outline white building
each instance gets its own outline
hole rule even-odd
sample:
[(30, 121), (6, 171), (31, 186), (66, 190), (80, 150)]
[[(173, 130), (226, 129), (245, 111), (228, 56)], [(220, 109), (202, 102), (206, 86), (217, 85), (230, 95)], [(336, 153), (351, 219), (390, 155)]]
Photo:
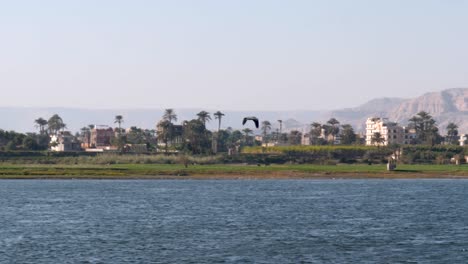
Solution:
[(75, 138), (70, 132), (66, 131), (61, 131), (56, 134), (57, 135), (52, 135), (50, 141), (51, 151), (58, 151), (56, 152), (65, 151), (73, 151), (80, 150), (80, 146), (79, 142), (76, 141)]
[(371, 141), (375, 133), (380, 133), (384, 141), (380, 145), (401, 144), (409, 144), (415, 139), (416, 135), (413, 130), (401, 126), (394, 122), (390, 122), (387, 118), (373, 117), (369, 117), (366, 122), (366, 136), (365, 134), (366, 145), (376, 145)]

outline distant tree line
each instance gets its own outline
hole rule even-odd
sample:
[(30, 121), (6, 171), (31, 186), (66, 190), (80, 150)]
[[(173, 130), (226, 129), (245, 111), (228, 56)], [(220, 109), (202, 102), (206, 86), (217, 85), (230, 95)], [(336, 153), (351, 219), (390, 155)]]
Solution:
[[(123, 151), (128, 144), (132, 145), (136, 144), (145, 145), (148, 152), (162, 152), (166, 153), (181, 152), (189, 154), (195, 154), (238, 153), (243, 147), (269, 145), (269, 144), (294, 146), (304, 144), (303, 139), (308, 138), (307, 145), (334, 145), (338, 143), (342, 145), (364, 145), (364, 139), (356, 133), (350, 124), (342, 124), (335, 118), (331, 118), (325, 123), (312, 122), (305, 136), (301, 131), (292, 130), (287, 133), (283, 132), (283, 120), (278, 120), (279, 128), (273, 129), (272, 123), (266, 119), (260, 123), (260, 137), (255, 137), (253, 130), (247, 127), (239, 131), (229, 127), (222, 129), (222, 121), (226, 114), (219, 111), (212, 114), (206, 111), (199, 111), (192, 120), (185, 120), (177, 124), (178, 116), (173, 109), (165, 109), (161, 120), (155, 125), (155, 129), (144, 129), (133, 126), (126, 130), (122, 127), (125, 121), (123, 115), (116, 115), (113, 122), (118, 126), (114, 128), (115, 134), (111, 141), (112, 145)], [(47, 119), (41, 118), (34, 120), (35, 127), (39, 130), (35, 133), (22, 133), (0, 130), (0, 150), (47, 150), (50, 146), (50, 136), (55, 135), (67, 128), (65, 122), (57, 113)], [(458, 145), (458, 126), (453, 123), (449, 123), (446, 129), (448, 134), (444, 137), (441, 136), (434, 120), (431, 115), (423, 111), (409, 119), (408, 129), (413, 129), (416, 135), (410, 144), (435, 146), (442, 143), (452, 145)], [(94, 124), (82, 127), (75, 137), (80, 141), (89, 145)], [(371, 140), (379, 146), (385, 140), (380, 133), (375, 133)], [(210, 131), (206, 127), (213, 119), (217, 121), (217, 129)]]

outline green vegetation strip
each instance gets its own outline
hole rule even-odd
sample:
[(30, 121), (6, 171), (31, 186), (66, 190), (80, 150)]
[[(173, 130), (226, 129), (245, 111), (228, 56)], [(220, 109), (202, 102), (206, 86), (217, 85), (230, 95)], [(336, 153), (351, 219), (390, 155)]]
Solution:
[(102, 166), (92, 165), (20, 165), (0, 165), (0, 178), (78, 178), (82, 177), (87, 178), (123, 178), (143, 176), (221, 176), (226, 175), (249, 176), (257, 176), (282, 175), (286, 177), (289, 175), (345, 175), (349, 174), (358, 175), (370, 175), (390, 177), (393, 175), (405, 175), (418, 177), (418, 175), (447, 176), (445, 175), (460, 176), (468, 176), (468, 165), (454, 166), (456, 165), (399, 165), (396, 171), (386, 171), (386, 165), (274, 165), (268, 166), (246, 165), (196, 165), (186, 168), (182, 165), (174, 164), (120, 164), (118, 165), (106, 165)]

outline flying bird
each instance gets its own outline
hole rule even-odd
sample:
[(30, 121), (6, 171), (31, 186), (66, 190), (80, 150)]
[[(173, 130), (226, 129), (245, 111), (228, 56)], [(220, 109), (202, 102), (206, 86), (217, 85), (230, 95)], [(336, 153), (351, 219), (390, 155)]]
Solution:
[(244, 117), (242, 124), (245, 125), (248, 120), (252, 120), (254, 122), (257, 129), (259, 128), (259, 121), (257, 117), (251, 116), (249, 117)]

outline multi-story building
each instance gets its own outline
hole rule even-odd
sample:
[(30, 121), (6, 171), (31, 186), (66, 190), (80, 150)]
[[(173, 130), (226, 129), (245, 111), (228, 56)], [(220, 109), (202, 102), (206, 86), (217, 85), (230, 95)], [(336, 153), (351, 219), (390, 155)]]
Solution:
[(90, 145), (90, 147), (94, 148), (107, 147), (111, 145), (111, 140), (115, 135), (115, 133), (113, 129), (109, 127), (110, 128), (95, 128), (91, 130)]
[(414, 130), (403, 127), (394, 122), (390, 122), (387, 118), (372, 117), (367, 119), (366, 124), (366, 136), (365, 134), (366, 145), (376, 145), (376, 143), (372, 140), (375, 133), (379, 133), (384, 141), (379, 145), (404, 144), (411, 144), (414, 139), (415, 139), (416, 135), (414, 132)]

